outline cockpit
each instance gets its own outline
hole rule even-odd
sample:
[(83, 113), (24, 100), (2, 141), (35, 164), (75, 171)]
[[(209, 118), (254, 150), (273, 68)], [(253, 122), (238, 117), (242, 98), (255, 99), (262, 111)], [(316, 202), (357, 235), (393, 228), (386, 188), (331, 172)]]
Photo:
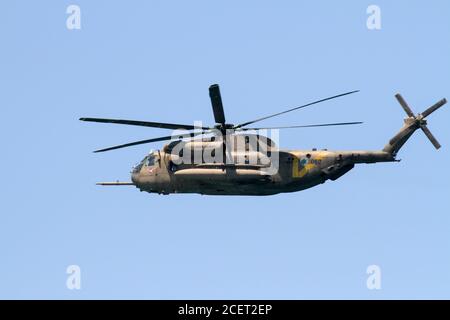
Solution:
[(155, 166), (157, 161), (158, 161), (157, 157), (155, 153), (151, 153), (145, 157), (139, 164), (134, 167), (132, 172), (135, 173), (137, 173), (141, 171), (142, 167), (150, 167)]

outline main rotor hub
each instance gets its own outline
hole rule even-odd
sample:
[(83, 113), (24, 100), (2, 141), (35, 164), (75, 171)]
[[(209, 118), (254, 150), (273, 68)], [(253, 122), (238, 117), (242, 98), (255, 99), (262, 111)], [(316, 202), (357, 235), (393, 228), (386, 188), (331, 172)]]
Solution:
[(232, 124), (217, 124), (213, 127), (215, 128), (222, 131), (228, 129), (233, 129), (234, 127), (234, 125)]

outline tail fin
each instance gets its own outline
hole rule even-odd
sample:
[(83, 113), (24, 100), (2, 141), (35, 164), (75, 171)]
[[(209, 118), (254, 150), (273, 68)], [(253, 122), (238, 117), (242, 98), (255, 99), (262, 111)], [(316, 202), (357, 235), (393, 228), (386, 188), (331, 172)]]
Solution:
[(400, 94), (396, 94), (395, 96), (402, 107), (408, 116), (404, 121), (404, 125), (400, 130), (389, 142), (383, 149), (383, 151), (390, 153), (395, 156), (400, 149), (416, 130), (420, 128), (428, 138), (435, 148), (438, 149), (442, 146), (439, 143), (429, 130), (427, 126), (427, 122), (426, 117), (441, 107), (447, 102), (445, 98), (439, 101), (427, 109), (423, 112), (416, 115), (414, 114), (406, 102)]

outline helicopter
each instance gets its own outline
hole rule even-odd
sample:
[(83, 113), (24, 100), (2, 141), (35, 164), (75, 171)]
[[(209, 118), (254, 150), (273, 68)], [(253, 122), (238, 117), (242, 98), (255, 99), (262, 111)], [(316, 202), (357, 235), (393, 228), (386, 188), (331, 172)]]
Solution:
[(395, 97), (407, 115), (401, 128), (381, 150), (345, 151), (313, 150), (280, 150), (274, 139), (267, 137), (267, 130), (354, 125), (360, 124), (363, 122), (345, 122), (275, 127), (248, 127), (255, 123), (330, 100), (356, 93), (358, 90), (335, 95), (286, 110), (235, 125), (227, 122), (225, 116), (219, 85), (215, 83), (208, 88), (215, 122), (215, 126), (191, 125), (131, 120), (96, 118), (80, 118), (81, 121), (118, 124), (177, 130), (172, 135), (132, 142), (93, 151), (96, 153), (149, 143), (172, 140), (160, 150), (152, 151), (137, 165), (133, 167), (131, 174), (131, 182), (101, 182), (96, 184), (104, 186), (134, 186), (141, 191), (166, 195), (176, 193), (193, 193), (205, 195), (239, 195), (258, 196), (300, 191), (322, 184), (328, 180), (335, 181), (353, 169), (356, 164), (369, 164), (381, 162), (398, 162), (395, 156), (416, 130), (421, 129), (436, 149), (442, 147), (427, 126), (427, 117), (448, 102), (443, 98), (423, 112), (416, 115), (399, 93)]

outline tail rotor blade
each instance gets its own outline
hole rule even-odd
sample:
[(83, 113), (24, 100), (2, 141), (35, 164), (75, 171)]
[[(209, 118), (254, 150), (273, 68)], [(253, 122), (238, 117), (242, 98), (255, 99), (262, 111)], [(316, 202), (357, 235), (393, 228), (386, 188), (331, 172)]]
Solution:
[(432, 144), (433, 144), (436, 149), (439, 149), (441, 146), (437, 140), (433, 135), (426, 125), (422, 125), (421, 128), (424, 133), (428, 138)]
[(443, 98), (432, 106), (430, 107), (422, 113), (422, 115), (424, 118), (426, 117), (441, 107), (445, 104), (446, 104), (447, 100), (444, 98)]
[(411, 109), (403, 98), (398, 92), (395, 96), (398, 101), (403, 108), (406, 113), (409, 117), (414, 117), (414, 114)]

